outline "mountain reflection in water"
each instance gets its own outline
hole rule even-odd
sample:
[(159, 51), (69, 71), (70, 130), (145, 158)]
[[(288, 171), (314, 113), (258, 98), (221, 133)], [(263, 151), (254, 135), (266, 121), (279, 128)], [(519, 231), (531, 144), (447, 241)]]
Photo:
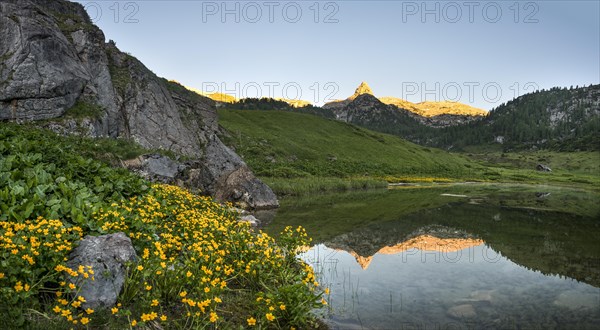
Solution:
[[(444, 253), (447, 253), (460, 251), (470, 247), (478, 246), (484, 244), (483, 240), (470, 238), (440, 238), (429, 235), (421, 235), (416, 237), (408, 239), (407, 241), (399, 243), (393, 246), (385, 246), (378, 250), (376, 254), (392, 255), (401, 253), (413, 249), (424, 251), (432, 251)], [(350, 249), (345, 252), (347, 252), (354, 257), (362, 269), (367, 269), (370, 263), (372, 262), (374, 255), (364, 256), (359, 255), (356, 251)], [(337, 247), (335, 243), (331, 243), (327, 246), (336, 250), (344, 250), (344, 247)]]
[(333, 195), (309, 199), (284, 200), (278, 213), (265, 230), (273, 233), (288, 225), (303, 225), (314, 239), (315, 246), (301, 256), (313, 265), (321, 277), (320, 282), (331, 287), (330, 307), (325, 319), (333, 329), (360, 328), (503, 328), (596, 328), (600, 322), (600, 246), (597, 242), (600, 232), (598, 194), (545, 187), (550, 193), (539, 199), (534, 187), (521, 186), (511, 187), (482, 185), (375, 191)]

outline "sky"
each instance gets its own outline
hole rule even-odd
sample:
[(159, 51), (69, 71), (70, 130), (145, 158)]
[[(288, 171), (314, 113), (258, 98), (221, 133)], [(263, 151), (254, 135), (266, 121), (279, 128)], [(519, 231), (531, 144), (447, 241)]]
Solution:
[(114, 40), (120, 49), (136, 57), (158, 75), (207, 92), (219, 92), (241, 97), (281, 97), (306, 100), (319, 105), (325, 102), (350, 96), (362, 81), (368, 82), (376, 96), (394, 96), (414, 102), (450, 100), (489, 110), (520, 95), (540, 89), (600, 84), (600, 1), (278, 1), (97, 1), (81, 1), (92, 19), (104, 32), (107, 40)]

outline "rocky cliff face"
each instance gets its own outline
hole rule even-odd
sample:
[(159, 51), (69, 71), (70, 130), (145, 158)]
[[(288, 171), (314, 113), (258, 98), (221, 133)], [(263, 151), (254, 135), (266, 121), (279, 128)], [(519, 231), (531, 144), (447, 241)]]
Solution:
[(99, 109), (86, 117), (87, 134), (96, 137), (102, 136), (131, 139), (150, 149), (165, 149), (196, 160), (191, 181), (199, 188), (224, 200), (229, 200), (257, 208), (275, 207), (279, 204), (272, 191), (254, 176), (243, 161), (220, 141), (216, 134), (218, 127), (214, 101), (194, 93), (177, 84), (158, 77), (135, 58), (120, 51), (113, 42), (106, 43), (103, 32), (94, 25), (81, 5), (61, 0), (1, 0), (0, 5), (0, 120), (27, 120), (56, 119), (53, 125), (60, 126), (61, 117), (75, 107)]

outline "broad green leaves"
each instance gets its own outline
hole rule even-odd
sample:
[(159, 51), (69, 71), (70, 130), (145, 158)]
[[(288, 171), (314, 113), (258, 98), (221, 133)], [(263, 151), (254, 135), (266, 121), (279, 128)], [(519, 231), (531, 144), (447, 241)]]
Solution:
[(98, 227), (89, 221), (92, 214), (104, 205), (138, 194), (147, 189), (144, 181), (124, 170), (117, 170), (95, 160), (82, 157), (73, 151), (74, 146), (71, 140), (59, 137), (49, 132), (3, 123), (0, 127), (0, 178), (0, 220), (5, 220), (21, 222), (34, 219), (40, 216), (50, 219), (61, 219), (75, 225), (94, 230)]

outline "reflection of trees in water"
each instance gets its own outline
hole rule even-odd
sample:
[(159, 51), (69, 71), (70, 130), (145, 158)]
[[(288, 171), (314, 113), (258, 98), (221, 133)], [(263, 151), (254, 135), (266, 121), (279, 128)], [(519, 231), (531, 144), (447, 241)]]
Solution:
[(362, 267), (366, 268), (375, 254), (379, 252), (398, 253), (411, 248), (447, 250), (464, 248), (485, 243), (491, 248), (516, 263), (528, 269), (539, 271), (547, 275), (557, 275), (566, 276), (600, 288), (600, 248), (596, 240), (600, 225), (596, 220), (566, 213), (540, 210), (463, 203), (424, 210), (403, 217), (399, 220), (375, 224), (355, 229), (324, 241), (325, 245), (334, 249), (345, 250), (354, 256)]

